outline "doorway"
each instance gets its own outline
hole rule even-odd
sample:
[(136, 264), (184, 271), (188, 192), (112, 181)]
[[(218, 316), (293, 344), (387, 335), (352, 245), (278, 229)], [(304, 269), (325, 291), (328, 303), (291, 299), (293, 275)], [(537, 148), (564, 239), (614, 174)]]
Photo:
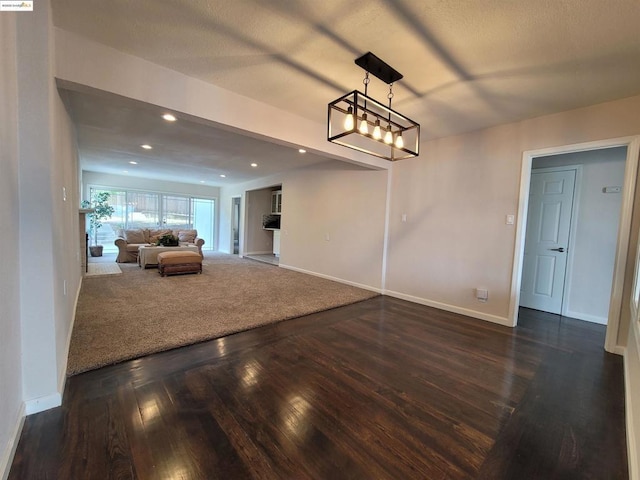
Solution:
[(232, 212), (231, 216), (232, 222), (232, 236), (231, 240), (232, 246), (232, 252), (235, 256), (239, 254), (240, 235), (240, 223), (241, 201), (241, 197), (233, 197), (232, 200)]
[[(607, 329), (604, 347), (607, 351), (622, 354), (624, 349), (617, 344), (627, 257), (629, 250), (632, 213), (636, 187), (635, 183), (638, 169), (638, 157), (640, 153), (640, 136), (636, 136), (570, 145), (523, 152), (521, 173), (520, 194), (516, 227), (514, 256), (509, 311), (509, 318), (513, 326), (517, 324), (524, 259), (524, 253), (530, 185), (534, 159), (564, 154), (594, 151), (618, 147), (624, 147), (626, 151), (623, 181), (620, 187), (621, 207), (619, 211), (619, 227), (615, 236), (613, 260), (613, 274), (607, 279), (611, 287), (607, 297), (609, 306), (606, 316)], [(570, 282), (580, 278), (578, 274), (569, 263), (567, 277)], [(551, 165), (539, 165), (546, 168)]]

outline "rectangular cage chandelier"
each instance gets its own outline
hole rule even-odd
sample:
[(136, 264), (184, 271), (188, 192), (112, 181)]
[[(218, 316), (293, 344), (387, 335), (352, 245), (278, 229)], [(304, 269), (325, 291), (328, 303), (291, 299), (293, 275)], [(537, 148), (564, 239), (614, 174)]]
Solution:
[[(403, 78), (402, 75), (369, 51), (354, 62), (366, 71), (364, 81), (365, 93), (355, 90), (339, 98), (328, 104), (328, 141), (365, 153), (392, 161), (416, 157), (419, 153), (420, 129), (419, 124), (391, 108), (393, 93), (393, 83)], [(389, 85), (388, 106), (368, 96), (369, 74), (372, 74)]]

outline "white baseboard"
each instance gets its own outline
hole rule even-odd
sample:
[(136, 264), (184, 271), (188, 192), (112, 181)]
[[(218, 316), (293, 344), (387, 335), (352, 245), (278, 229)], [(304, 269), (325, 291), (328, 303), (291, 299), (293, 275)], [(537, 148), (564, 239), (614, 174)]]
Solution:
[(336, 277), (331, 276), (291, 266), (280, 263), (279, 266), (286, 269), (310, 275), (334, 281), (344, 284), (367, 290), (376, 292), (377, 293), (382, 293), (382, 290), (379, 288), (350, 281)]
[(637, 447), (636, 442), (636, 435), (634, 427), (634, 421), (633, 402), (631, 396), (631, 374), (629, 364), (630, 360), (627, 349), (624, 354), (624, 372), (625, 394), (625, 411), (626, 431), (627, 447), (629, 478), (631, 480), (638, 480), (640, 472), (640, 467), (638, 463)]
[(246, 252), (243, 254), (244, 256), (259, 255), (273, 255), (273, 250), (270, 250), (266, 251), (262, 251)]
[(607, 325), (609, 319), (606, 317), (597, 316), (568, 310), (563, 313), (564, 316), (593, 323), (595, 323), (603, 325)]
[(30, 400), (25, 402), (25, 411), (26, 415), (37, 413), (57, 407), (61, 406), (62, 402), (62, 396), (58, 391), (56, 393)]
[(459, 314), (498, 324), (510, 327), (514, 327), (513, 323), (507, 318), (463, 308), (423, 298), (388, 290), (383, 292), (386, 295), (416, 303)]
[(22, 431), (25, 419), (25, 404), (21, 404), (9, 442), (6, 446), (1, 459), (0, 460), (0, 478), (3, 480), (7, 480)]

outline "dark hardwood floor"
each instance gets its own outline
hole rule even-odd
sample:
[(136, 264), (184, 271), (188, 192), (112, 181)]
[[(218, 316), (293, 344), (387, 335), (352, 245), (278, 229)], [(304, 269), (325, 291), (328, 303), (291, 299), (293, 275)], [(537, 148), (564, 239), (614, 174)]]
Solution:
[(628, 479), (624, 423), (623, 359), (603, 351), (605, 327), (524, 309), (516, 330), (387, 297), (380, 298), (85, 373), (68, 379), (63, 407), (27, 417), (9, 479), (23, 479), (495, 479)]

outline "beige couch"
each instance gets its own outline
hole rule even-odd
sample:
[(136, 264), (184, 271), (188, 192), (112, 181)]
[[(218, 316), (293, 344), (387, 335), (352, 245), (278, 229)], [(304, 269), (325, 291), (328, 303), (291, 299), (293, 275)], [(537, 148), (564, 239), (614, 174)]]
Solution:
[(202, 255), (202, 246), (205, 242), (204, 239), (197, 237), (197, 230), (193, 229), (136, 229), (126, 230), (122, 229), (117, 232), (117, 236), (115, 243), (119, 250), (116, 262), (121, 263), (133, 263), (137, 262), (138, 252), (138, 248), (143, 245), (154, 245), (161, 236), (168, 234), (172, 234), (177, 237), (181, 245), (193, 244), (197, 246), (200, 254)]

